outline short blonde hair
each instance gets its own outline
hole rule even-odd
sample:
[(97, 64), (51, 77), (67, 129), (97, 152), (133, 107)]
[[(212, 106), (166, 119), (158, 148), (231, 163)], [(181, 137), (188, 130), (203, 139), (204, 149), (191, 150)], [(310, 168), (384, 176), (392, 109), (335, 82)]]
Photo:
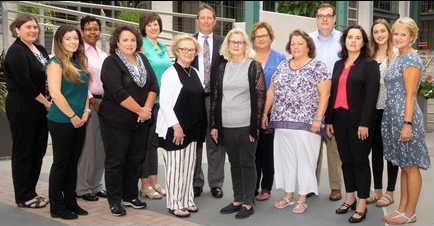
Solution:
[(241, 34), (243, 37), (243, 42), (244, 40), (246, 46), (245, 51), (245, 57), (248, 58), (252, 59), (254, 56), (254, 52), (252, 48), (252, 46), (247, 35), (242, 29), (238, 28), (233, 28), (235, 29), (230, 30), (226, 36), (221, 46), (220, 53), (226, 60), (230, 61), (232, 60), (232, 56), (229, 51), (229, 41), (230, 37), (234, 34)]
[(413, 19), (408, 17), (404, 17), (402, 18), (398, 18), (400, 19), (396, 20), (392, 27), (392, 34), (396, 28), (399, 27), (407, 29), (410, 33), (410, 35), (414, 37), (414, 38), (411, 42), (411, 43), (415, 43), (417, 39), (419, 29), (417, 25)]
[(177, 53), (178, 47), (178, 46), (181, 41), (188, 40), (193, 42), (196, 50), (195, 55), (196, 56), (197, 56), (201, 49), (200, 50), (200, 46), (198, 42), (194, 37), (187, 35), (178, 35), (173, 39), (171, 47), (172, 54), (176, 57), (178, 57)]

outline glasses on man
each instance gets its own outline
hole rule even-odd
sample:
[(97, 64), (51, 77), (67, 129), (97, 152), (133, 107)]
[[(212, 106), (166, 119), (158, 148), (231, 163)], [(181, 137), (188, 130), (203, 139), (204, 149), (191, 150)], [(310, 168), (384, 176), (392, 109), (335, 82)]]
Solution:
[(90, 32), (94, 31), (92, 32), (100, 32), (100, 29), (98, 28), (85, 28), (84, 31)]
[(257, 40), (263, 40), (268, 38), (269, 36), (269, 34), (266, 34), (262, 35), (253, 37)]
[(229, 40), (229, 44), (233, 46), (235, 46), (244, 45), (245, 43), (245, 41), (235, 41)]
[(196, 51), (196, 49), (182, 48), (177, 48), (184, 54), (195, 53)]
[(325, 15), (320, 14), (316, 16), (318, 17), (317, 18), (321, 20), (324, 20), (326, 18), (328, 20), (332, 19), (334, 16), (333, 14), (329, 14)]

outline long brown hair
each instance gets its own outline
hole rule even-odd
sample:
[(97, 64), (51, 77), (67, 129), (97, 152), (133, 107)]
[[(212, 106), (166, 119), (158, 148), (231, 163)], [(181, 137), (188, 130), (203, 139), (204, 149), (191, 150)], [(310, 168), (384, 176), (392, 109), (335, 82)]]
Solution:
[(73, 64), (70, 61), (70, 57), (67, 51), (63, 48), (62, 44), (62, 40), (65, 34), (66, 33), (72, 31), (76, 31), (79, 39), (79, 44), (78, 49), (74, 52), (72, 57), (81, 68), (81, 70), (85, 72), (88, 76), (90, 82), (91, 76), (87, 69), (88, 60), (85, 54), (84, 42), (83, 42), (80, 31), (71, 25), (66, 24), (59, 27), (55, 34), (54, 39), (54, 52), (56, 57), (60, 59), (63, 64), (62, 75), (69, 81), (75, 83), (82, 83), (84, 82), (81, 78), (79, 69), (75, 68)]
[(375, 20), (372, 26), (371, 27), (370, 46), (371, 51), (372, 55), (372, 58), (376, 59), (375, 58), (379, 49), (379, 47), (378, 43), (376, 43), (374, 38), (373, 31), (374, 26), (378, 24), (383, 24), (386, 28), (389, 34), (388, 40), (387, 43), (387, 48), (386, 52), (387, 58), (387, 65), (388, 67), (391, 63), (394, 55), (393, 48), (393, 42), (392, 40), (393, 36), (390, 25), (389, 24), (385, 19), (380, 18), (380, 19)]

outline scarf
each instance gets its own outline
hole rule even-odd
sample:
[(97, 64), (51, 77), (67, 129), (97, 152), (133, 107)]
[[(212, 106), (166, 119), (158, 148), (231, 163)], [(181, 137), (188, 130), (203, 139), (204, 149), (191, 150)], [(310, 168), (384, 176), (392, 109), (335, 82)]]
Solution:
[(141, 57), (140, 56), (136, 51), (134, 55), (137, 65), (137, 69), (139, 70), (136, 70), (133, 66), (125, 57), (120, 51), (118, 48), (115, 51), (117, 55), (122, 61), (128, 69), (130, 74), (131, 74), (134, 81), (139, 87), (143, 88), (146, 83), (147, 77), (147, 72)]

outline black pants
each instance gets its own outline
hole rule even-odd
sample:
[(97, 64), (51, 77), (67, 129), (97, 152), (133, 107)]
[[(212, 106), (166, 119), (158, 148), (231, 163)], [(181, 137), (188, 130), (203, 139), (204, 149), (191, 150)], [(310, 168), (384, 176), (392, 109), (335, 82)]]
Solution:
[[(377, 109), (377, 116), (374, 134), (373, 134), (372, 157), (372, 168), (374, 180), (374, 189), (382, 189), (383, 167), (384, 167), (383, 152), (383, 142), (381, 132), (381, 125), (383, 113), (383, 110)], [(394, 192), (395, 188), (399, 166), (394, 166), (391, 162), (387, 161), (387, 172), (388, 180), (387, 191)]]
[(86, 132), (86, 125), (76, 129), (71, 123), (58, 123), (48, 120), (48, 127), (52, 138), (53, 152), (53, 163), (51, 167), (49, 181), (49, 188), (50, 210), (51, 212), (63, 210), (69, 206), (77, 205), (75, 189), (76, 191), (77, 167), (77, 163), (82, 151)]
[[(261, 133), (258, 142), (258, 146), (256, 152), (256, 166), (257, 174), (256, 191), (260, 188), (264, 191), (271, 192), (274, 176), (274, 168), (273, 151), (273, 147), (274, 133), (268, 134)], [(262, 180), (260, 179), (262, 174)]]
[(149, 127), (145, 128), (141, 131), (138, 131), (110, 126), (100, 120), (101, 130), (106, 155), (105, 164), (105, 179), (108, 201), (111, 206), (120, 204), (121, 199), (129, 201), (138, 198), (138, 182), (141, 170), (141, 165), (145, 157), (148, 133)]
[(47, 146), (48, 132), (46, 115), (41, 113), (40, 115), (32, 118), (18, 117), (14, 115), (8, 115), (13, 142), (12, 153), (12, 173), (16, 203), (22, 203), (32, 199), (39, 194), (36, 193), (36, 186), (39, 179), (43, 158), (46, 152)]
[(240, 128), (223, 128), (223, 135), (222, 143), (218, 145), (228, 154), (229, 160), (231, 167), (231, 172), (234, 196), (234, 202), (242, 202), (243, 204), (250, 205), (253, 203), (256, 179), (255, 153), (257, 146), (257, 141), (252, 143), (249, 139), (249, 127), (244, 127)]
[(158, 171), (158, 155), (157, 151), (158, 147), (158, 134), (155, 134), (157, 117), (159, 109), (159, 104), (154, 104), (152, 111), (152, 117), (154, 118), (154, 122), (150, 127), (148, 134), (148, 143), (146, 149), (146, 156), (144, 160), (141, 165), (141, 171), (140, 178), (147, 178), (151, 175), (157, 175)]
[(346, 190), (347, 193), (356, 191), (359, 198), (365, 199), (369, 197), (370, 191), (371, 174), (370, 173), (369, 159), (368, 157), (371, 149), (373, 136), (374, 128), (369, 128), (369, 137), (365, 140), (358, 139), (358, 127), (353, 127), (351, 121), (349, 111), (340, 108), (333, 111), (333, 126), (339, 154), (342, 162), (342, 168)]

